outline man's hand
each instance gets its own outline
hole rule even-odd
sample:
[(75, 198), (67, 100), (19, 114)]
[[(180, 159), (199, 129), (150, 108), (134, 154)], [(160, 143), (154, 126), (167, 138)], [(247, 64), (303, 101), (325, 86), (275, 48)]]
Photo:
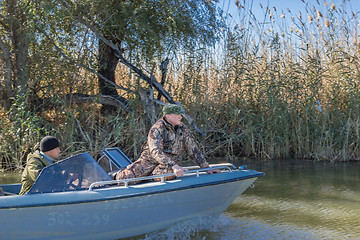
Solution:
[(218, 169), (209, 169), (211, 170), (207, 170), (207, 174), (221, 173), (222, 172)]
[(185, 170), (183, 168), (176, 164), (177, 165), (175, 165), (172, 167), (173, 171), (177, 178), (178, 177), (184, 176), (184, 172)]

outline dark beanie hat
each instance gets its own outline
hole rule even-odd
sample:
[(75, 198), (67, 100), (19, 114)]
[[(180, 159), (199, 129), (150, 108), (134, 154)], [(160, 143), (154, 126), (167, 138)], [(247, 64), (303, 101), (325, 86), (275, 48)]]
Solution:
[(52, 150), (58, 147), (59, 147), (59, 142), (55, 137), (49, 136), (45, 136), (40, 142), (40, 151), (45, 152)]

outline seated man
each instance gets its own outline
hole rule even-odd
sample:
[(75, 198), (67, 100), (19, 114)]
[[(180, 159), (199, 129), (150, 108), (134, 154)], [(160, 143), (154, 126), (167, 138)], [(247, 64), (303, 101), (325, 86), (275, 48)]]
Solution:
[[(210, 166), (205, 159), (186, 126), (181, 122), (183, 113), (180, 107), (174, 104), (170, 104), (163, 107), (163, 117), (158, 120), (151, 128), (148, 134), (147, 142), (144, 143), (142, 152), (139, 159), (133, 163), (129, 165), (126, 169), (118, 171), (115, 176), (116, 181), (117, 180), (141, 177), (152, 175), (157, 175), (173, 173), (178, 177), (184, 175), (184, 169), (179, 166), (185, 159), (187, 157), (194, 160), (201, 168), (206, 168)], [(177, 177), (174, 176), (165, 178), (165, 180), (175, 179)], [(207, 173), (219, 172), (219, 170), (209, 171)]]
[(55, 137), (49, 136), (45, 136), (40, 142), (40, 151), (37, 150), (33, 153), (28, 155), (27, 160), (26, 166), (22, 174), (21, 182), (22, 186), (19, 195), (22, 195), (28, 192), (36, 180), (43, 168), (55, 162), (55, 161), (59, 156), (60, 153), (59, 142)]

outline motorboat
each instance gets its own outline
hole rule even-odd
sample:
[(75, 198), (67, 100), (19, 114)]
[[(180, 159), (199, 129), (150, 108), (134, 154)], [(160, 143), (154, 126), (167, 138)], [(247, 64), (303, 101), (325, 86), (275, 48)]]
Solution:
[[(58, 162), (44, 168), (29, 192), (24, 195), (18, 195), (22, 184), (14, 184), (0, 185), (5, 195), (0, 197), (0, 239), (117, 239), (134, 236), (162, 229), (181, 221), (193, 218), (217, 214), (221, 213), (260, 176), (264, 173), (242, 167), (237, 168), (232, 164), (227, 163), (210, 165), (210, 167), (203, 169), (193, 166), (187, 167), (184, 177), (180, 177), (167, 181), (163, 179), (174, 174), (169, 174), (122, 180), (114, 180), (112, 173), (129, 165), (131, 161), (119, 148), (109, 148), (104, 150), (104, 154), (97, 162), (90, 154), (85, 152)], [(210, 169), (219, 169), (222, 173), (210, 174), (205, 173)], [(137, 185), (132, 183), (141, 181)]]

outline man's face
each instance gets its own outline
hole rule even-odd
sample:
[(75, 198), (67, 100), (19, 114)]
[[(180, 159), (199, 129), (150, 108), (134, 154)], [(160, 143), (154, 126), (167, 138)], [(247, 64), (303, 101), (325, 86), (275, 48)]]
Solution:
[(55, 148), (49, 151), (43, 153), (45, 154), (53, 159), (58, 159), (60, 152), (60, 148), (58, 147), (56, 148)]
[(176, 126), (181, 124), (182, 116), (181, 114), (166, 114), (166, 119), (171, 125)]

